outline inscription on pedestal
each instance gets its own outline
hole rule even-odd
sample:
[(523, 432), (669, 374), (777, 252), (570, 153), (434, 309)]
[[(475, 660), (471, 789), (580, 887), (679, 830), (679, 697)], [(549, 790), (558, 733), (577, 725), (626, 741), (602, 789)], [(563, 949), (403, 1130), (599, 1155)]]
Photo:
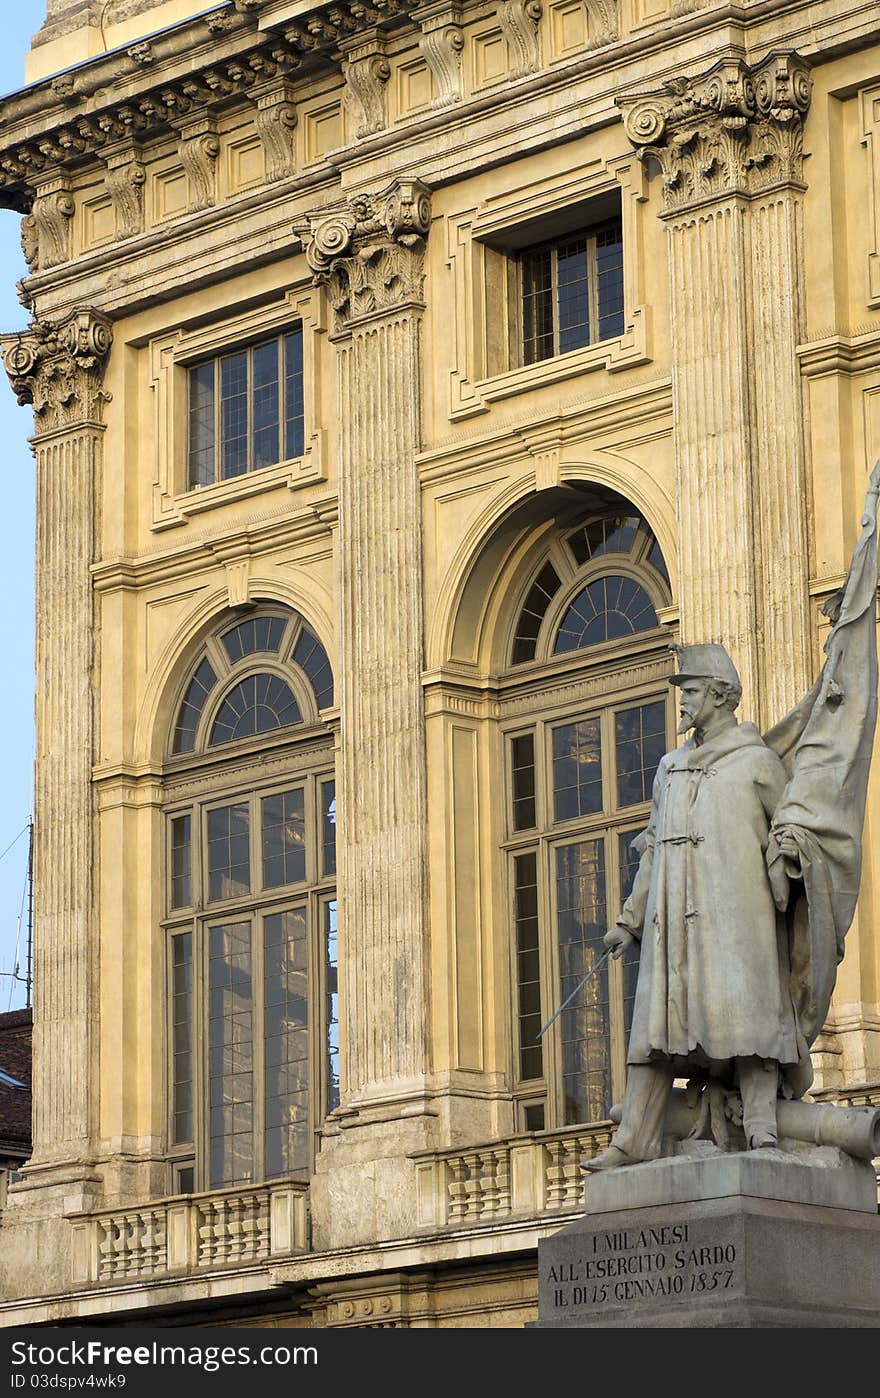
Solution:
[(742, 1294), (744, 1278), (742, 1241), (733, 1220), (691, 1220), (678, 1222), (562, 1235), (541, 1244), (539, 1263), (540, 1307), (542, 1319), (594, 1314), (631, 1305), (683, 1301), (690, 1305), (702, 1299), (720, 1299)]

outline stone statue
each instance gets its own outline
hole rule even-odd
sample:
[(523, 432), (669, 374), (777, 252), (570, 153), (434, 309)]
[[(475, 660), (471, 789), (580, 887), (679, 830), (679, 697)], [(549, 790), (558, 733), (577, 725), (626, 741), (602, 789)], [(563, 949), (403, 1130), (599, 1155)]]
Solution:
[(703, 1095), (707, 1109), (697, 1113), (719, 1144), (725, 1143), (724, 1107), (738, 1091), (747, 1148), (777, 1146), (778, 1102), (802, 1098), (813, 1080), (809, 1052), (827, 1014), (845, 936), (854, 915), (861, 868), (861, 835), (877, 706), (877, 647), (876, 640), (878, 464), (872, 473), (862, 530), (843, 589), (824, 607), (832, 622), (822, 674), (804, 700), (763, 738), (755, 726), (735, 719), (742, 685), (724, 646), (713, 643), (678, 647), (679, 733), (693, 732), (685, 745), (663, 756), (655, 778), (650, 823), (639, 839), (641, 858), (630, 897), (604, 941), (616, 957), (639, 940), (640, 964), (627, 1059), (627, 1082), (619, 1127), (609, 1148), (583, 1165), (590, 1172), (652, 1159), (663, 1154), (673, 1079), (688, 1077), (693, 1102)]

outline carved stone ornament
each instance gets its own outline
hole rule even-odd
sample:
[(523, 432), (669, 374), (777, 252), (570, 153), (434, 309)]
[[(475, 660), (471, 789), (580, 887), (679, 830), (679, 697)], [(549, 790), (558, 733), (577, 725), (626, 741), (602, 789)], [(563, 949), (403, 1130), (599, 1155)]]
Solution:
[(31, 270), (44, 270), (69, 260), (71, 254), (70, 245), (70, 228), (75, 206), (70, 193), (62, 180), (55, 179), (40, 187), (31, 210), (33, 235), (29, 244), (36, 256), (36, 262), (31, 266)]
[(294, 134), (297, 123), (297, 115), (290, 84), (283, 78), (272, 86), (259, 90), (252, 90), (251, 96), (256, 103), (255, 121), (258, 134), (263, 147), (267, 179), (271, 182), (285, 178), (295, 173), (295, 151)]
[(192, 122), (178, 125), (179, 135), (178, 153), (189, 182), (188, 211), (199, 211), (213, 206), (216, 198), (216, 163), (221, 147), (211, 117), (201, 117)]
[(541, 0), (503, 0), (498, 12), (498, 19), (503, 32), (508, 41), (512, 56), (511, 76), (518, 77), (538, 71), (540, 64), (540, 51), (538, 29), (543, 9)]
[(355, 120), (355, 132), (359, 139), (381, 130), (386, 126), (385, 93), (391, 70), (387, 58), (373, 44), (350, 51), (343, 66), (348, 99), (353, 109)]
[(583, 0), (589, 22), (589, 35), (587, 47), (591, 49), (603, 46), (616, 40), (619, 36), (618, 0)]
[(355, 196), (348, 204), (322, 214), (310, 216), (295, 225), (295, 230), (302, 239), (316, 285), (324, 285), (336, 315), (336, 329), (341, 332), (357, 319), (422, 301), (425, 241), (430, 225), (430, 195), (426, 186), (416, 179), (396, 180), (383, 194)]
[(135, 143), (128, 142), (102, 152), (102, 159), (105, 166), (107, 188), (113, 204), (116, 217), (116, 231), (119, 238), (134, 236), (144, 230), (144, 193), (146, 181), (146, 172)]
[(416, 17), (422, 30), (421, 51), (437, 85), (437, 94), (431, 105), (435, 107), (443, 107), (460, 100), (462, 96), (462, 52), (464, 45), (464, 38), (460, 24), (461, 10), (457, 3), (447, 3), (443, 3), (419, 11)]
[(700, 80), (683, 77), (667, 83), (663, 92), (619, 100), (627, 134), (643, 160), (653, 160), (661, 169), (666, 213), (732, 194), (753, 194), (779, 184), (803, 184), (803, 121), (812, 97), (807, 64), (795, 53), (775, 53), (753, 68), (740, 61), (721, 62)]
[(34, 321), (27, 331), (0, 337), (4, 366), (19, 404), (33, 404), (36, 435), (102, 422), (103, 405), (109, 398), (102, 388), (105, 365), (112, 342), (111, 322), (99, 312), (88, 309), (74, 312), (60, 322)]

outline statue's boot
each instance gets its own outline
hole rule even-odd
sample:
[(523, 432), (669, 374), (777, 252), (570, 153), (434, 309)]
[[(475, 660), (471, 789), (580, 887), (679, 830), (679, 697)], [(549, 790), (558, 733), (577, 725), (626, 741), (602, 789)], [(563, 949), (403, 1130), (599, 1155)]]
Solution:
[(581, 1163), (581, 1170), (590, 1173), (625, 1165), (629, 1165), (639, 1163), (636, 1159), (618, 1147), (612, 1144), (603, 1151)]

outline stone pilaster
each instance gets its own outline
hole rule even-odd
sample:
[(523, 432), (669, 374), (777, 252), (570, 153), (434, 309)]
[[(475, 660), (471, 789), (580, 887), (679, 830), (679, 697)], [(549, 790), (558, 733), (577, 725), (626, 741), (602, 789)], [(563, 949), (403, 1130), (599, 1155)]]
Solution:
[(743, 680), (748, 714), (764, 724), (775, 720), (810, 687), (812, 663), (807, 585), (809, 576), (802, 410), (794, 348), (801, 338), (802, 274), (803, 123), (811, 98), (805, 64), (794, 54), (774, 54), (753, 69), (739, 60), (718, 64), (703, 79), (678, 79), (662, 93), (623, 101), (627, 134), (643, 158), (659, 166), (668, 239), (672, 312), (682, 635), (686, 641), (723, 639), (735, 657)]
[(93, 1143), (95, 1099), (91, 1086), (93, 1039), (91, 1000), (92, 940), (93, 821), (91, 771), (94, 758), (93, 608), (90, 567), (93, 561), (102, 433), (103, 371), (112, 340), (109, 322), (97, 312), (83, 309), (56, 324), (35, 322), (27, 332), (1, 337), (4, 364), (20, 404), (33, 404), (35, 423), (37, 553), (35, 849), (33, 1156), (25, 1175), (33, 1185), (73, 1179), (87, 1171)]
[(334, 312), (338, 358), (339, 490), (341, 722), (340, 838), (340, 1021), (347, 1026), (342, 1071), (343, 1105), (418, 1095), (427, 1070), (425, 775), (426, 765), (421, 677), (423, 653), (421, 509), (415, 459), (420, 437), (420, 342), (425, 242), (431, 213), (427, 191), (417, 180), (397, 181), (381, 196), (362, 197), (299, 227), (316, 280), (325, 286)]

